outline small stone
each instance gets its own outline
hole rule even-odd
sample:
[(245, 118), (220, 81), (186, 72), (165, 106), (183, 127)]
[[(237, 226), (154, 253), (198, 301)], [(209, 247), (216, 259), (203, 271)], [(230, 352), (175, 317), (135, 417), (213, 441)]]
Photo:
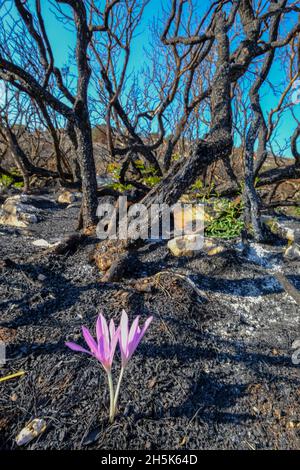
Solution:
[(209, 256), (213, 256), (221, 253), (225, 251), (227, 249), (223, 246), (218, 246), (216, 245), (214, 246), (207, 251), (207, 253)]
[(205, 253), (209, 256), (213, 256), (221, 253), (226, 250), (226, 245), (216, 244), (216, 240), (210, 239), (203, 239), (203, 235), (194, 234), (192, 235), (186, 235), (181, 237), (177, 237), (173, 239), (168, 242), (168, 247), (174, 256), (192, 256), (200, 252), (200, 251)]
[(174, 256), (192, 256), (197, 253), (202, 249), (203, 245), (203, 236), (194, 234), (195, 235), (186, 235), (181, 237), (177, 237), (172, 239), (168, 242), (168, 247)]
[(296, 349), (300, 348), (300, 339), (296, 339), (293, 343), (292, 345), (292, 349)]
[(294, 243), (289, 246), (288, 247), (285, 252), (284, 255), (285, 258), (291, 260), (300, 260), (300, 246), (298, 243)]
[(16, 439), (16, 443), (18, 446), (22, 446), (27, 444), (44, 432), (46, 429), (46, 424), (45, 420), (37, 418), (36, 418), (26, 425), (20, 432), (17, 436)]
[(7, 215), (2, 213), (2, 214), (0, 217), (0, 225), (5, 225), (12, 226), (20, 228), (24, 228), (27, 227), (28, 224), (25, 222), (17, 219), (17, 217), (13, 215)]
[(54, 248), (60, 244), (61, 240), (51, 243), (43, 239), (39, 239), (32, 242), (33, 245), (37, 247), (44, 248)]
[(279, 421), (282, 417), (282, 415), (281, 410), (277, 409), (275, 409), (274, 411), (274, 415)]
[(33, 245), (37, 247), (48, 248), (52, 245), (50, 243), (43, 239), (37, 239), (39, 240), (35, 240), (32, 242), (32, 246)]
[(30, 197), (26, 195), (18, 195), (7, 198), (1, 208), (0, 219), (0, 224), (12, 226), (20, 228), (26, 228), (30, 224), (34, 224), (38, 222), (41, 218), (42, 210), (33, 204), (40, 202), (39, 198)]
[(153, 389), (155, 386), (157, 382), (157, 377), (152, 378), (149, 382), (148, 385), (149, 390), (150, 389)]
[(15, 392), (13, 393), (12, 393), (10, 397), (11, 401), (16, 402), (18, 398), (17, 394)]
[(64, 191), (58, 195), (57, 202), (61, 204), (68, 204), (68, 205), (72, 204), (81, 199), (81, 193), (68, 191), (66, 191), (68, 190)]
[(47, 278), (45, 275), (41, 274), (38, 275), (38, 280), (42, 282), (44, 282)]

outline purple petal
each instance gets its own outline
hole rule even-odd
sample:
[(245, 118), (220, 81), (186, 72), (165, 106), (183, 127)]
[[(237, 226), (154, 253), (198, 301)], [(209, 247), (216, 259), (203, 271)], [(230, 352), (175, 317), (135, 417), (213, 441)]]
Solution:
[(128, 362), (131, 358), (136, 349), (139, 344), (141, 340), (142, 339), (138, 336), (136, 336), (130, 344), (128, 348), (128, 355), (127, 360)]
[(141, 331), (139, 327), (138, 327), (135, 335), (131, 343), (130, 343), (128, 348), (129, 350), (128, 360), (131, 358), (137, 347), (141, 341), (149, 326), (153, 319), (153, 317), (149, 317), (146, 321)]
[(145, 323), (142, 329), (141, 334), (141, 336), (142, 338), (150, 325), (153, 319), (153, 316), (152, 316), (148, 318)]
[(139, 327), (138, 322), (139, 324), (139, 316), (137, 316), (133, 322), (130, 329), (128, 337), (128, 343), (131, 343), (132, 341), (136, 335)]
[(111, 338), (110, 351), (110, 364), (112, 364), (116, 348), (119, 339), (120, 333), (120, 327), (118, 327), (114, 334)]
[(66, 342), (65, 345), (72, 350), (77, 352), (81, 352), (86, 353), (91, 355), (91, 352), (76, 344), (77, 343), (70, 342)]
[(103, 346), (103, 351), (106, 358), (109, 357), (109, 345), (110, 347), (109, 332), (107, 322), (105, 318), (102, 314), (100, 314), (100, 318), (102, 334), (102, 338), (101, 338)]
[(123, 310), (122, 313), (120, 324), (120, 339), (119, 341), (122, 358), (123, 359), (124, 358), (125, 359), (127, 355), (128, 337), (128, 318), (127, 314), (125, 310)]
[(115, 335), (116, 330), (115, 325), (113, 319), (111, 319), (109, 324), (110, 340), (112, 340), (112, 339)]
[(99, 315), (96, 322), (96, 333), (97, 341), (99, 344), (100, 338), (101, 338), (103, 334), (101, 321), (100, 314)]
[(97, 350), (97, 344), (96, 342), (87, 328), (83, 326), (82, 328), (82, 332), (85, 340), (92, 353), (96, 355), (98, 351)]

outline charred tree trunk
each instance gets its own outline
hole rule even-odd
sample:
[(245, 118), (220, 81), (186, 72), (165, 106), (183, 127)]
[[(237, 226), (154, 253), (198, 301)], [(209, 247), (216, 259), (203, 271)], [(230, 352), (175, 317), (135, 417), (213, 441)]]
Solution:
[(23, 179), (24, 185), (23, 192), (29, 192), (30, 188), (30, 181), (29, 179), (30, 175), (29, 168), (31, 167), (31, 163), (25, 154), (22, 150), (19, 145), (16, 137), (9, 127), (7, 133), (9, 144), (11, 151), (13, 157), (17, 167), (21, 174)]
[(89, 62), (88, 51), (92, 35), (88, 25), (86, 7), (83, 2), (74, 2), (74, 7), (72, 3), (74, 10), (74, 19), (76, 26), (77, 33), (76, 56), (78, 72), (77, 95), (74, 105), (74, 127), (77, 139), (77, 158), (80, 169), (80, 173), (82, 185), (82, 192), (83, 196), (81, 212), (83, 220), (83, 225), (85, 229), (96, 224), (97, 198), (97, 188), (96, 173), (93, 149), (92, 135), (88, 102), (88, 90), (91, 74), (91, 70)]
[[(233, 144), (232, 137), (232, 118), (230, 92), (231, 88), (229, 54), (229, 43), (226, 31), (225, 18), (223, 13), (219, 12), (215, 30), (218, 57), (214, 79), (214, 86), (211, 96), (211, 105), (212, 115), (210, 132), (205, 140), (199, 141), (189, 158), (176, 162), (160, 183), (152, 190), (151, 190), (141, 202), (149, 209), (152, 204), (163, 203), (171, 205), (177, 202), (180, 197), (197, 179), (208, 165), (221, 158), (227, 158), (231, 153)], [(105, 277), (105, 281), (118, 280), (118, 270), (114, 264), (112, 271), (108, 271)], [(124, 246), (128, 249), (135, 245), (135, 241), (128, 239)], [(122, 274), (122, 267), (124, 263), (124, 258), (120, 263), (120, 277)]]
[(300, 168), (300, 153), (298, 149), (298, 145), (297, 143), (300, 136), (300, 123), (295, 130), (291, 138), (291, 148), (293, 156), (295, 159), (295, 165), (299, 170)]
[[(275, 50), (271, 49), (266, 55), (261, 69), (250, 90), (250, 100), (253, 113), (253, 118), (246, 139), (245, 164), (245, 189), (244, 193), (245, 209), (245, 219), (246, 225), (251, 222), (255, 240), (261, 243), (264, 239), (264, 232), (260, 218), (260, 199), (257, 194), (255, 188), (255, 178), (263, 164), (267, 155), (266, 144), (267, 146), (267, 130), (260, 102), (259, 92), (268, 75), (274, 60)], [(275, 41), (278, 36), (280, 21), (280, 14), (277, 14), (272, 18), (270, 30), (270, 40)], [(257, 34), (258, 30), (254, 21), (247, 24), (245, 23), (246, 32), (248, 28), (248, 38), (250, 34)], [(257, 157), (256, 165), (254, 167), (254, 148), (257, 137), (259, 137)], [(281, 0), (278, 2), (282, 8), (287, 4), (286, 0)]]
[(218, 57), (215, 75), (213, 79), (215, 85), (213, 88), (211, 96), (211, 108), (212, 112), (211, 129), (205, 140), (200, 140), (189, 158), (179, 161), (173, 165), (165, 178), (141, 201), (149, 207), (152, 203), (162, 203), (173, 204), (177, 202), (180, 197), (197, 179), (208, 165), (219, 159), (225, 159), (230, 155), (233, 145), (231, 132), (232, 124), (232, 119), (230, 95), (231, 86), (230, 77), (229, 48), (229, 43), (226, 31), (224, 15), (221, 11), (218, 16), (215, 34), (217, 43), (217, 47)]
[(67, 125), (66, 130), (74, 151), (72, 156), (71, 157), (71, 164), (72, 170), (73, 182), (78, 185), (81, 186), (81, 179), (80, 168), (77, 157), (78, 144), (77, 137), (73, 122), (69, 121), (68, 121)]
[(250, 227), (252, 227), (255, 240), (261, 243), (264, 239), (263, 229), (260, 218), (260, 201), (255, 189), (254, 180), (254, 145), (256, 140), (259, 123), (258, 118), (250, 127), (246, 140), (245, 163), (245, 178), (244, 201), (245, 206), (244, 211), (244, 216), (246, 231), (249, 232)]
[(77, 152), (77, 158), (80, 170), (82, 193), (83, 197), (81, 214), (83, 219), (83, 224), (84, 228), (95, 225), (97, 220), (96, 218), (97, 204), (97, 187), (95, 163), (93, 153), (92, 133), (88, 115), (83, 112), (83, 117), (78, 119), (76, 131), (78, 145)]

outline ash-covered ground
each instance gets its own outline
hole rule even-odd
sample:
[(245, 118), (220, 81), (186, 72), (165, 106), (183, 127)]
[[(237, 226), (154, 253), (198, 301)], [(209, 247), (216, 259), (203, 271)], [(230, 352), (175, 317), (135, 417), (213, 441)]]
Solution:
[[(294, 298), (281, 286), (274, 273), (280, 269), (295, 289), (300, 289), (300, 262), (284, 261), (280, 250), (267, 249), (268, 264), (260, 263), (261, 250), (251, 248), (247, 253), (233, 248), (222, 254), (210, 257), (200, 254), (193, 258), (174, 258), (164, 244), (151, 244), (139, 250), (139, 262), (129, 267), (123, 283), (101, 283), (101, 276), (94, 264), (89, 262), (89, 254), (94, 248), (95, 239), (88, 239), (73, 253), (54, 255), (31, 243), (39, 238), (53, 241), (75, 230), (78, 209), (76, 205), (70, 208), (55, 206), (45, 210), (44, 220), (28, 230), (0, 227), (2, 269), (0, 273), (0, 340), (6, 344), (8, 361), (0, 370), (0, 378), (23, 369), (26, 373), (21, 377), (0, 383), (0, 449), (15, 449), (15, 436), (32, 418), (43, 418), (47, 424), (47, 430), (28, 445), (27, 449), (267, 449), (298, 449), (300, 444), (300, 366), (292, 362), (292, 343), (300, 337), (299, 306)], [(81, 324), (93, 329), (98, 311), (102, 309), (107, 317), (118, 320), (124, 307), (132, 320), (139, 313), (142, 321), (150, 314), (154, 315), (154, 321), (129, 364), (121, 391), (118, 416), (113, 426), (108, 423), (108, 396), (105, 374), (97, 362), (87, 356), (73, 353), (65, 347), (64, 342), (70, 340), (81, 343)], [(202, 297), (187, 279), (192, 280), (201, 292)]]

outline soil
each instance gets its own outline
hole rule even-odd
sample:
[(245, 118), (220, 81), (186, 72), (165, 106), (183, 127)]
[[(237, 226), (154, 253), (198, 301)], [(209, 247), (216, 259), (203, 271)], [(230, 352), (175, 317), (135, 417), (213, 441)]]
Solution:
[[(15, 449), (15, 436), (32, 418), (43, 418), (47, 424), (47, 430), (24, 448), (29, 449), (171, 449), (296, 449), (300, 447), (300, 367), (292, 362), (292, 343), (300, 337), (299, 306), (273, 275), (279, 268), (296, 289), (300, 289), (299, 262), (284, 261), (281, 248), (265, 247), (271, 270), (250, 251), (238, 251), (234, 245), (224, 253), (211, 257), (200, 254), (192, 258), (173, 258), (164, 243), (149, 244), (138, 251), (139, 262), (129, 267), (123, 283), (101, 283), (101, 274), (89, 260), (96, 241), (89, 237), (75, 252), (63, 255), (47, 254), (43, 249), (32, 245), (33, 240), (44, 238), (49, 242), (74, 231), (79, 206), (55, 206), (45, 209), (44, 220), (27, 230), (0, 227), (2, 264), (0, 294), (1, 307), (0, 338), (7, 346), (7, 363), (0, 368), (0, 378), (23, 369), (23, 376), (0, 383), (0, 449)], [(143, 322), (151, 313), (155, 319), (128, 366), (121, 391), (118, 416), (113, 426), (108, 423), (108, 394), (105, 375), (97, 361), (86, 355), (73, 353), (64, 346), (65, 340), (82, 343), (80, 328), (85, 325), (93, 329), (98, 312), (102, 309), (107, 318), (119, 319), (124, 307), (132, 320), (139, 313)], [(178, 275), (188, 276), (200, 290), (203, 295)]]

